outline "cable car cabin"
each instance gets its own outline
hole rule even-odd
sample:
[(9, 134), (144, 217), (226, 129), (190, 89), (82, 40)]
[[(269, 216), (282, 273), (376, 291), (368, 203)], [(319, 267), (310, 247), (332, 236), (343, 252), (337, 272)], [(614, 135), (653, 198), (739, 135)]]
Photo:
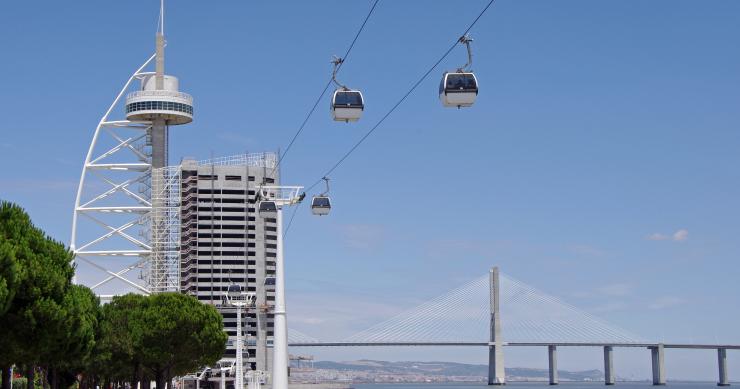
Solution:
[(260, 201), (258, 211), (261, 216), (272, 216), (276, 214), (277, 212), (277, 206), (275, 202), (276, 201)]
[(354, 90), (347, 90), (337, 89), (333, 95), (331, 108), (333, 119), (336, 121), (354, 122), (359, 120), (364, 109), (364, 100), (360, 91)]
[(321, 216), (324, 215), (328, 215), (331, 209), (331, 202), (329, 196), (314, 196), (312, 200), (311, 209), (313, 214)]
[(445, 107), (469, 107), (473, 105), (478, 94), (478, 82), (473, 72), (446, 72), (443, 77), (439, 89), (439, 96)]

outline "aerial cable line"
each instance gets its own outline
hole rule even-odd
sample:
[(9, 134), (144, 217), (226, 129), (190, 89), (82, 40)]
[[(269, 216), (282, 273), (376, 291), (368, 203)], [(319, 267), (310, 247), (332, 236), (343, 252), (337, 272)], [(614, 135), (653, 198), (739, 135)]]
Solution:
[(333, 76), (326, 84), (297, 131), (292, 138), (282, 154), (278, 156), (278, 160), (275, 166), (272, 170), (270, 174), (273, 174), (279, 167), (282, 161), (288, 153), (296, 140), (302, 132), (320, 102), (333, 82), (335, 76), (341, 69), (347, 58), (351, 52), (364, 29), (368, 21), (380, 0), (375, 0), (372, 6), (368, 12), (361, 25), (344, 55), (341, 62), (337, 66)]
[[(329, 176), (385, 121), (416, 89), (439, 65), (454, 49), (460, 42), (460, 38), (457, 38), (447, 51), (441, 56), (401, 98), (371, 129), (344, 154), (327, 172), (323, 174), (321, 179), (318, 180), (309, 187), (306, 192), (310, 191), (323, 181), (323, 177)], [(466, 36), (495, 1), (496, 0), (490, 0), (487, 4), (468, 27), (461, 36)], [(331, 82), (330, 80), (327, 89)]]
[(286, 237), (288, 232), (289, 231), (294, 219), (298, 209), (300, 208), (303, 203), (302, 202), (297, 205), (292, 208), (294, 208), (288, 223), (286, 227), (283, 232), (283, 239), (284, 241)]

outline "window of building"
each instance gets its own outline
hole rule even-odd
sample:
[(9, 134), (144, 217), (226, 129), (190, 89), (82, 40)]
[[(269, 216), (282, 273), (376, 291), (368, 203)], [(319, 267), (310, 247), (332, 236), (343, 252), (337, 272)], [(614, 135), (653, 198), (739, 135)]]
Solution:
[(225, 178), (225, 180), (230, 181), (241, 181), (242, 179), (242, 177), (237, 175), (226, 175)]

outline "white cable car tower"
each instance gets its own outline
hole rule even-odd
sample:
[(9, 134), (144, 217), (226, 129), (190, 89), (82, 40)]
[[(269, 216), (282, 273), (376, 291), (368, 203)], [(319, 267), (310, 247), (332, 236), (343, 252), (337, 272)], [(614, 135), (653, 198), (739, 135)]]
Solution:
[[(193, 100), (190, 95), (178, 91), (178, 78), (164, 74), (164, 0), (161, 0), (159, 22), (156, 37), (156, 52), (133, 73), (102, 117), (94, 133), (83, 167), (74, 208), (70, 246), (75, 255), (75, 263), (99, 270), (106, 275), (90, 281), (86, 273), (84, 282), (102, 297), (109, 297), (102, 290), (112, 281), (118, 281), (131, 290), (146, 294), (175, 290), (179, 288), (179, 233), (176, 228), (179, 215), (179, 199), (172, 200), (179, 183), (167, 170), (168, 133), (169, 125), (179, 125), (191, 122), (193, 117)], [(135, 80), (140, 81), (140, 89), (125, 96), (125, 119), (111, 119), (111, 115), (124, 94)], [(143, 269), (142, 281), (133, 279), (129, 274), (136, 268)], [(120, 286), (109, 285), (109, 293), (121, 293)], [(148, 72), (143, 70), (155, 60), (155, 72)]]
[(235, 371), (235, 380), (234, 385), (235, 389), (244, 389), (243, 353), (242, 326), (242, 309), (253, 307), (255, 302), (255, 292), (244, 292), (241, 287), (237, 285), (231, 285), (226, 293), (223, 294), (227, 304), (235, 307), (237, 315), (236, 352)]
[(263, 217), (275, 217), (277, 226), (277, 245), (276, 272), (274, 318), (273, 354), (272, 377), (272, 389), (288, 389), (288, 333), (286, 311), (285, 286), (285, 272), (282, 218), (282, 208), (298, 204), (304, 199), (306, 193), (301, 193), (302, 186), (263, 186), (258, 189), (257, 197), (259, 213)]

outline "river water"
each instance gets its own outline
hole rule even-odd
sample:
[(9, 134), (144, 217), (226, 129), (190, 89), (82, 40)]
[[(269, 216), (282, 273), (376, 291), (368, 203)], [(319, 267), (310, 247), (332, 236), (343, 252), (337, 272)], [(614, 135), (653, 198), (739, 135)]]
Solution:
[[(423, 384), (409, 383), (407, 384), (353, 384), (352, 387), (356, 389), (490, 389), (495, 387), (482, 384), (450, 383), (446, 384), (435, 383)], [(665, 386), (680, 389), (700, 389), (717, 388), (716, 382), (669, 382)], [(602, 382), (561, 382), (559, 386), (565, 389), (601, 389), (606, 387)], [(543, 389), (550, 388), (547, 382), (510, 382), (503, 388), (516, 389)], [(650, 382), (617, 382), (613, 389), (646, 389), (654, 387)]]

